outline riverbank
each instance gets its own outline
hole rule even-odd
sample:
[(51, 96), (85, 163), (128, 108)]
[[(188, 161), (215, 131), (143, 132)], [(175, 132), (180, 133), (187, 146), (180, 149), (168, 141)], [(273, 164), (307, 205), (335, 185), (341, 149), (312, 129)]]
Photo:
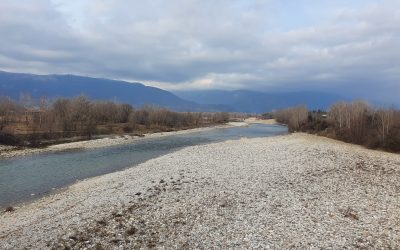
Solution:
[(0, 215), (0, 249), (20, 249), (25, 247), (39, 249), (71, 247), (76, 248), (115, 248), (122, 246), (129, 248), (147, 248), (155, 246), (169, 248), (268, 248), (395, 248), (400, 245), (400, 155), (369, 150), (361, 147), (307, 134), (294, 134), (290, 135), (266, 138), (232, 140), (224, 142), (185, 148), (176, 152), (148, 161), (136, 167), (79, 182), (62, 192), (42, 199), (36, 202)]
[(91, 149), (112, 146), (132, 143), (133, 142), (145, 138), (151, 138), (174, 135), (191, 133), (212, 130), (210, 129), (232, 128), (230, 127), (247, 126), (249, 123), (239, 122), (230, 122), (225, 124), (184, 130), (175, 131), (144, 134), (144, 136), (126, 135), (111, 135), (104, 138), (95, 139), (64, 143), (51, 145), (47, 147), (41, 148), (21, 148), (9, 146), (0, 145), (0, 158), (8, 158), (33, 154), (43, 153), (50, 152), (55, 152), (68, 150)]
[(260, 119), (253, 117), (251, 117), (246, 119), (245, 118), (244, 122), (249, 123), (261, 124), (272, 125), (279, 125), (279, 123), (274, 119)]

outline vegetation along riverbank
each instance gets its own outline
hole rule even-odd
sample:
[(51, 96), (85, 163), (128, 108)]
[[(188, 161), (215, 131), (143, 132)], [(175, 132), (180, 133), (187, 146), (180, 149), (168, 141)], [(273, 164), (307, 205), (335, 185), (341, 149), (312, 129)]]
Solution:
[(55, 144), (101, 138), (105, 135), (125, 135), (124, 140), (133, 137), (140, 137), (150, 133), (167, 132), (219, 125), (227, 123), (230, 117), (229, 113), (217, 112), (176, 112), (163, 108), (147, 106), (136, 109), (130, 105), (106, 101), (92, 101), (84, 96), (79, 96), (71, 99), (65, 98), (50, 100), (44, 97), (37, 100), (33, 99), (27, 94), (23, 94), (18, 102), (6, 96), (0, 97), (0, 144), (3, 145), (0, 152), (8, 151), (16, 147), (23, 148), (40, 148)]
[(317, 111), (310, 111), (304, 106), (299, 106), (280, 110), (263, 115), (267, 117), (273, 117), (279, 122), (288, 125), (290, 131), (301, 131), (306, 132), (361, 145), (374, 149), (378, 149), (393, 152), (400, 152), (400, 111), (393, 107), (385, 108), (376, 108), (364, 101), (358, 101), (349, 102), (339, 102), (331, 106), (327, 112), (319, 110)]

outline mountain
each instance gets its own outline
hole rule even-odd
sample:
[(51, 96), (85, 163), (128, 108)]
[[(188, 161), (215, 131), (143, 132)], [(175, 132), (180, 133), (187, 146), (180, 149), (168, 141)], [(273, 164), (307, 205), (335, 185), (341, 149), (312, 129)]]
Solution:
[(244, 90), (228, 91), (221, 90), (199, 91), (183, 91), (172, 93), (158, 88), (146, 86), (140, 83), (120, 81), (98, 78), (70, 75), (40, 75), (4, 72), (0, 71), (0, 95), (6, 95), (18, 100), (21, 93), (29, 93), (34, 98), (39, 98), (42, 96), (46, 96), (50, 98), (63, 97), (73, 97), (83, 94), (94, 100), (111, 100), (123, 103), (128, 103), (136, 107), (140, 107), (144, 105), (155, 105), (178, 111), (215, 111), (259, 113), (301, 104), (305, 104), (311, 109), (326, 109), (331, 103), (345, 98), (332, 94), (313, 92), (275, 93), (268, 93)]
[(21, 93), (29, 93), (32, 97), (37, 98), (44, 96), (51, 98), (58, 97), (72, 97), (83, 94), (94, 100), (112, 100), (124, 103), (128, 103), (136, 107), (142, 106), (147, 104), (160, 106), (179, 111), (191, 111), (220, 109), (220, 105), (199, 105), (193, 102), (187, 101), (167, 91), (158, 88), (146, 86), (140, 83), (131, 83), (127, 82), (96, 78), (86, 77), (71, 75), (40, 75), (0, 72), (0, 95), (6, 95), (18, 100)]
[(339, 100), (343, 100), (347, 99), (338, 95), (319, 92), (301, 92), (279, 93), (268, 93), (244, 90), (227, 91), (221, 90), (208, 90), (206, 91), (179, 91), (173, 92), (178, 96), (184, 99), (192, 101), (201, 104), (220, 104), (231, 107), (231, 111), (254, 113), (259, 113), (268, 112), (277, 109), (304, 104), (310, 109), (327, 109), (330, 105)]

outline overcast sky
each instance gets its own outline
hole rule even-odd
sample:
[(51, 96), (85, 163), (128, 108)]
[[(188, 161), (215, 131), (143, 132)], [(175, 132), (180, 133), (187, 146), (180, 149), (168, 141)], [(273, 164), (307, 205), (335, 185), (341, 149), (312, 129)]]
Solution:
[(5, 71), (39, 73), (67, 73), (141, 82), (171, 90), (184, 89), (249, 89), (267, 91), (286, 91), (309, 90), (329, 91), (363, 97), (374, 96), (378, 99), (400, 100), (400, 0), (337, 0), (333, 1), (295, 0), (140, 0), (0, 0), (0, 69)]

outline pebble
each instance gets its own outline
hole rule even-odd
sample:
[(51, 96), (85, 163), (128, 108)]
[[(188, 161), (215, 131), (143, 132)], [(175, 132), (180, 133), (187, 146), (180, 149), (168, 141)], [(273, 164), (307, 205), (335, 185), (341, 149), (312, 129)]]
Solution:
[(350, 249), (355, 248), (378, 249), (396, 249), (400, 244), (400, 155), (365, 149), (361, 147), (306, 134), (293, 134), (279, 137), (233, 140), (226, 142), (189, 147), (148, 161), (130, 169), (82, 181), (71, 186), (66, 190), (41, 199), (18, 209), (14, 212), (0, 214), (0, 249), (18, 249), (25, 248), (46, 249), (68, 247), (73, 249), (96, 248), (112, 249), (159, 248), (204, 248), (327, 249)]

